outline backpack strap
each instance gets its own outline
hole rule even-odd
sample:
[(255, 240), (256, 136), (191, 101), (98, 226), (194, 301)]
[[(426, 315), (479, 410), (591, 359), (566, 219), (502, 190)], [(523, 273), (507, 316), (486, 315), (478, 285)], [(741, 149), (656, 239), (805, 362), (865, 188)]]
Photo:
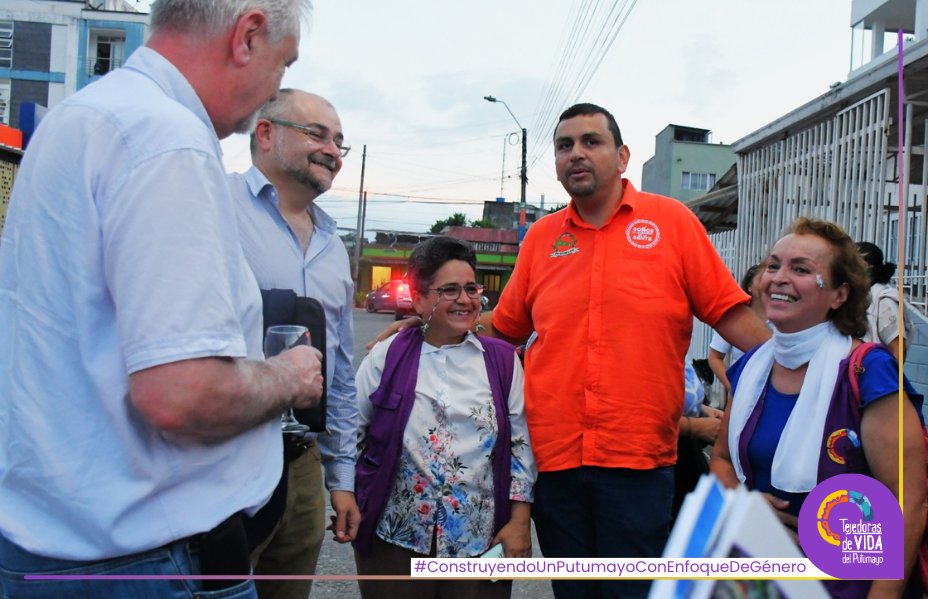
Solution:
[(861, 402), (861, 396), (859, 382), (859, 377), (865, 370), (863, 363), (864, 357), (872, 350), (882, 345), (874, 342), (864, 342), (855, 348), (851, 353), (849, 357), (848, 370), (848, 380), (850, 385), (852, 401), (858, 409)]

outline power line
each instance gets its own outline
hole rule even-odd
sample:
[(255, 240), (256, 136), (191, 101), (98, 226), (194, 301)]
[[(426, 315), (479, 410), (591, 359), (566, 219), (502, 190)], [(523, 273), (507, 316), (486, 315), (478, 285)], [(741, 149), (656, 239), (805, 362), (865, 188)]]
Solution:
[[(567, 99), (576, 83), (576, 76), (573, 83), (567, 83), (566, 78), (572, 76), (568, 73), (573, 73), (584, 68), (584, 65), (588, 63), (598, 41), (602, 35), (608, 15), (602, 19), (603, 23), (593, 41), (586, 50), (583, 60), (578, 59), (580, 51), (580, 43), (573, 46), (573, 52), (567, 64), (572, 68), (559, 74), (559, 79), (556, 93), (559, 103), (552, 108), (562, 107), (570, 103)], [(542, 129), (541, 143), (536, 147), (532, 157), (532, 165), (536, 163), (542, 153), (546, 150), (555, 126), (553, 112)], [(592, 18), (586, 22), (582, 33), (584, 41), (591, 39), (585, 35), (589, 29)], [(614, 10), (618, 0), (612, 3), (611, 15)], [(594, 11), (599, 9), (598, 3)]]
[[(431, 142), (426, 144), (418, 141), (414, 143), (417, 148), (437, 148), (479, 142), (483, 142), (499, 137), (496, 135), (487, 135), (478, 137), (451, 140), (443, 142)], [(434, 155), (434, 152), (424, 152), (420, 151), (414, 152), (408, 152), (389, 150), (388, 155), (413, 156), (429, 156)], [(404, 145), (402, 141), (398, 141), (394, 138), (390, 138), (390, 144), (397, 145)], [(375, 156), (384, 155), (378, 152), (370, 155)]]
[[(379, 201), (381, 197), (394, 198), (402, 198), (412, 203), (437, 204), (457, 204), (480, 205), (490, 200), (454, 198), (448, 198), (398, 193), (390, 191), (375, 191), (369, 190), (368, 204)], [(330, 197), (325, 199), (329, 201), (335, 201), (335, 198)], [(345, 198), (339, 201), (357, 201)], [(318, 198), (317, 202), (322, 201), (324, 198)], [(402, 203), (402, 201), (393, 201), (396, 203)]]
[[(555, 125), (553, 112), (556, 107), (575, 103), (584, 92), (598, 70), (632, 11), (638, 0), (626, 0), (620, 3), (616, 0), (607, 13), (601, 17), (602, 23), (592, 42), (587, 45), (583, 60), (579, 64), (579, 68), (574, 68), (575, 59), (580, 51), (580, 37), (588, 31), (591, 23), (595, 20), (601, 20), (598, 15), (594, 20), (595, 10), (591, 13), (586, 2), (578, 11), (568, 41), (569, 45), (565, 52), (566, 59), (561, 63), (565, 66), (558, 70), (548, 90), (546, 97), (558, 100), (543, 105), (541, 120), (549, 125), (538, 127), (542, 132), (532, 154), (529, 166), (534, 166), (551, 144)], [(577, 72), (570, 82), (566, 84), (568, 72)], [(582, 29), (581, 36), (576, 35)]]
[[(543, 130), (553, 120), (555, 112), (563, 107), (561, 96), (565, 87), (561, 82), (565, 78), (569, 68), (573, 68), (573, 63), (580, 46), (580, 41), (587, 30), (593, 14), (590, 10), (590, 0), (584, 0), (574, 17), (573, 25), (564, 45), (561, 49), (561, 58), (549, 83), (543, 107), (533, 129), (537, 138), (541, 140), (543, 136), (538, 136), (538, 131)], [(533, 157), (538, 150), (537, 145)]]

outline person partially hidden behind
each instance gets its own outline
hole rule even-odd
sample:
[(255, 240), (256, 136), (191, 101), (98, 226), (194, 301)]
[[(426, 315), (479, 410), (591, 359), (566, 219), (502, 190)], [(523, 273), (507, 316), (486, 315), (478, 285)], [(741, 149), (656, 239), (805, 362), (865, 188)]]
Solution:
[(685, 363), (684, 374), (684, 412), (680, 419), (676, 463), (674, 467), (674, 496), (672, 510), (672, 515), (675, 520), (686, 494), (692, 491), (696, 486), (700, 477), (709, 472), (708, 460), (704, 448), (715, 443), (721, 423), (723, 412), (704, 403), (705, 390), (692, 365)]
[[(866, 353), (859, 376), (860, 397), (858, 405), (847, 383), (848, 358), (866, 331), (870, 287), (866, 267), (853, 241), (839, 226), (827, 221), (799, 218), (770, 251), (760, 283), (769, 321), (775, 326), (773, 339), (746, 353), (728, 372), (734, 390), (711, 461), (711, 469), (727, 487), (740, 485), (763, 492), (786, 527), (795, 533), (799, 511), (807, 494), (824, 478), (848, 472), (872, 476), (897, 495), (900, 479), (898, 456), (900, 442), (904, 453), (903, 475), (905, 576), (909, 577), (918, 554), (926, 517), (924, 442), (920, 414), (923, 399), (904, 379), (901, 426), (899, 420), (899, 387), (896, 361), (884, 345)], [(900, 597), (907, 583), (903, 580), (834, 580), (823, 583), (832, 595), (839, 598)], [(827, 457), (830, 432), (846, 428), (848, 442), (841, 447), (843, 463)], [(915, 575), (904, 597), (922, 597)]]
[[(322, 392), (320, 352), (302, 346), (263, 361), (261, 295), (239, 244), (233, 201), (222, 163), (219, 139), (250, 128), (254, 112), (277, 92), (285, 69), (297, 58), (300, 28), (310, 4), (302, 0), (159, 0), (152, 5), (150, 38), (124, 65), (60, 102), (43, 120), (26, 151), (14, 187), (0, 245), (0, 513), (0, 594), (5, 598), (145, 598), (213, 596), (255, 598), (252, 581), (181, 579), (202, 574), (248, 574), (250, 570), (243, 518), (256, 512), (269, 498), (283, 471), (280, 414), (292, 406), (307, 408), (317, 404)], [(75, 575), (162, 575), (154, 580), (24, 580), (23, 574), (53, 573)]]
[[(733, 364), (744, 354), (741, 350), (727, 342), (721, 335), (713, 330), (708, 355), (708, 363), (713, 373), (719, 380), (724, 388), (725, 397), (722, 406), (723, 410), (731, 395), (731, 387), (726, 373), (727, 369), (725, 361), (727, 356), (729, 365)], [(740, 282), (741, 288), (751, 296), (750, 306), (760, 319), (766, 321), (764, 304), (759, 287), (760, 280), (763, 270), (760, 264), (754, 264), (745, 271)]]
[[(524, 413), (522, 367), (511, 344), (473, 334), (480, 310), (482, 287), (475, 282), (476, 253), (466, 242), (439, 235), (417, 245), (409, 256), (408, 275), (413, 304), (423, 322), (422, 327), (412, 327), (375, 346), (361, 364), (356, 377), (360, 410), (356, 488), (362, 519), (355, 546), (358, 575), (409, 575), (411, 557), (477, 557), (499, 543), (505, 557), (531, 556), (530, 513), (536, 470)], [(415, 579), (404, 581), (360, 580), (361, 595), (366, 599), (389, 597), (418, 598), (508, 598), (512, 581)]]
[(871, 301), (867, 313), (868, 329), (862, 340), (867, 341), (877, 341), (889, 347), (894, 357), (898, 360), (900, 353), (900, 344), (905, 350), (907, 337), (905, 318), (900, 332), (899, 319), (899, 310), (900, 300), (897, 289), (888, 284), (896, 270), (896, 264), (884, 261), (883, 251), (877, 246), (868, 242), (858, 242), (857, 246), (868, 267)]
[[(250, 143), (254, 166), (244, 174), (229, 175), (234, 196), (243, 251), (262, 289), (290, 289), (300, 296), (319, 300), (325, 310), (327, 367), (326, 432), (288, 440), (285, 509), (276, 528), (252, 553), (255, 574), (268, 576), (313, 575), (325, 534), (325, 488), (330, 490), (330, 503), (335, 513), (334, 540), (344, 544), (354, 539), (360, 517), (353, 493), (356, 450), (357, 405), (354, 386), (352, 301), (354, 288), (346, 249), (338, 235), (335, 221), (314, 201), (329, 190), (349, 149), (344, 143), (341, 121), (334, 107), (321, 96), (286, 88), (260, 109)], [(256, 584), (260, 599), (307, 599), (313, 581), (303, 579), (258, 580)], [(325, 486), (321, 474), (325, 465)]]

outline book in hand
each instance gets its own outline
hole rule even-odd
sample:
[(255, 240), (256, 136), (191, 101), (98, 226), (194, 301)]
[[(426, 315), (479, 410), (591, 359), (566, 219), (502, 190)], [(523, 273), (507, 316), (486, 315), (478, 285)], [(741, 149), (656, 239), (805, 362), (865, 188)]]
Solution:
[[(749, 491), (745, 488), (725, 489), (713, 475), (703, 475), (695, 489), (685, 499), (663, 554), (664, 558), (766, 558), (770, 557), (797, 558), (804, 557), (761, 493)], [(751, 598), (828, 599), (828, 594), (819, 581), (782, 580), (709, 580), (695, 575), (693, 580), (657, 580), (652, 585), (649, 598), (699, 599), (737, 597)]]
[[(489, 548), (489, 549), (478, 557), (485, 558), (492, 558), (496, 559), (505, 557), (504, 553), (504, 549), (502, 543), (497, 543)], [(490, 579), (490, 581), (495, 583), (499, 579)]]

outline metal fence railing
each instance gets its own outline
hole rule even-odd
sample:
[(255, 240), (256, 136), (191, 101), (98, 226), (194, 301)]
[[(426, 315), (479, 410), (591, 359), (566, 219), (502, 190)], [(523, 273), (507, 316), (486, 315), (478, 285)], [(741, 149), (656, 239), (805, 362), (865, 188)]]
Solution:
[[(890, 111), (890, 89), (883, 89), (800, 130), (789, 130), (789, 134), (738, 154), (738, 220), (736, 230), (710, 235), (715, 247), (736, 277), (766, 254), (769, 247), (796, 217), (805, 216), (827, 219), (839, 224), (856, 240), (874, 242), (882, 248), (888, 261), (899, 262), (897, 277), (901, 277), (907, 302), (923, 316), (928, 313), (928, 201), (925, 184), (928, 180), (928, 159), (921, 161), (921, 177), (913, 184), (906, 175), (902, 186), (904, 199), (900, 207), (896, 160), (904, 156), (903, 173), (910, 173), (910, 155), (928, 156), (928, 120), (913, 124), (913, 103), (906, 104), (903, 152), (889, 145), (896, 133)], [(696, 322), (690, 352), (692, 357), (706, 356), (711, 330)], [(905, 242), (903, 261), (896, 257), (900, 238)], [(906, 215), (903, 235), (899, 235), (899, 213)]]

